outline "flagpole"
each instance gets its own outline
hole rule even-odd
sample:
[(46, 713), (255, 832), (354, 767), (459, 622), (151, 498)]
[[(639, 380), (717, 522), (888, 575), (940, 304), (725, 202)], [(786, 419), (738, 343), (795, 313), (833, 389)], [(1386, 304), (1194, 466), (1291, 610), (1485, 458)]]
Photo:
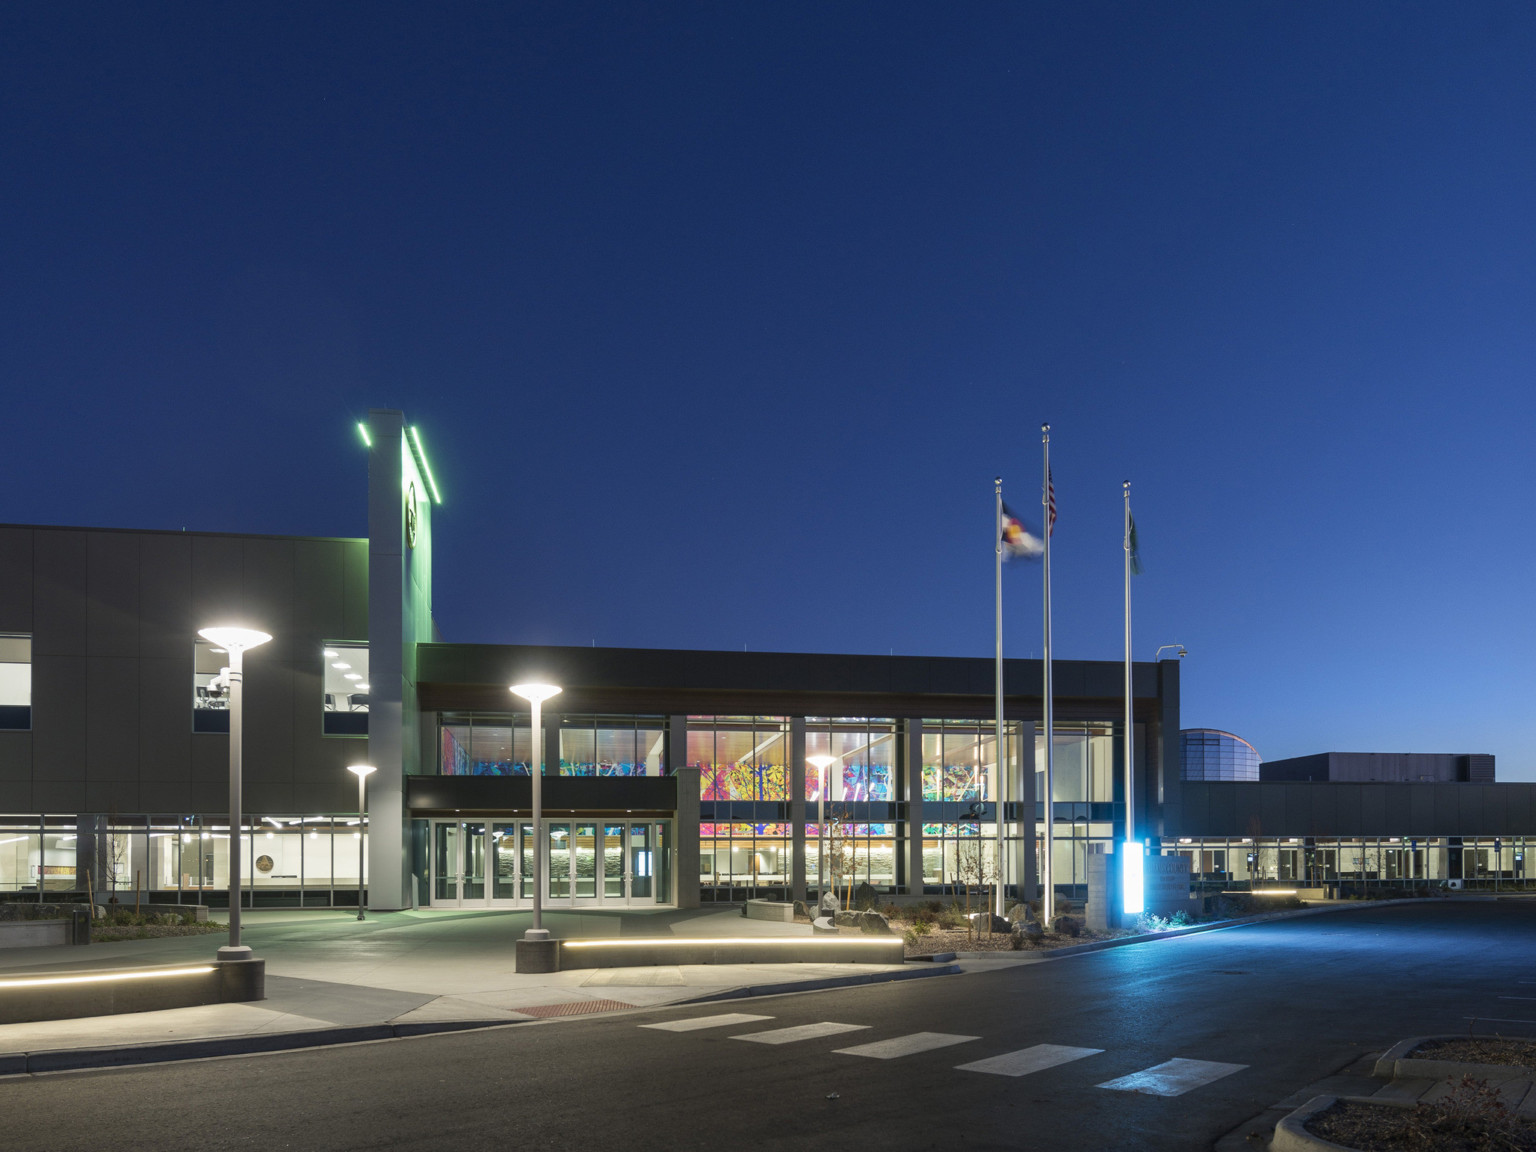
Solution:
[(1130, 485), (1129, 481), (1123, 483), (1124, 510), (1123, 543), (1124, 557), (1125, 609), (1124, 663), (1125, 729), (1124, 743), (1125, 781), (1125, 828), (1124, 839), (1128, 842), (1136, 840), (1134, 794), (1134, 744), (1131, 581), (1132, 573)]
[(993, 913), (1000, 916), (1004, 907), (1003, 881), (1004, 877), (1004, 799), (1003, 784), (1006, 759), (1004, 753), (1004, 699), (1002, 609), (1003, 521), (1003, 506), (1001, 492), (1001, 477), (995, 479), (996, 510), (995, 535), (995, 688), (996, 721), (993, 796), (995, 811), (995, 844)]
[(1055, 919), (1053, 811), (1054, 779), (1053, 683), (1051, 645), (1051, 583), (1050, 548), (1052, 533), (1050, 510), (1049, 424), (1042, 424), (1043, 463), (1042, 498), (1044, 529), (1043, 576), (1043, 702), (1045, 741), (1044, 818), (1043, 858), (1040, 871), (1043, 883), (1042, 919), (1048, 927)]

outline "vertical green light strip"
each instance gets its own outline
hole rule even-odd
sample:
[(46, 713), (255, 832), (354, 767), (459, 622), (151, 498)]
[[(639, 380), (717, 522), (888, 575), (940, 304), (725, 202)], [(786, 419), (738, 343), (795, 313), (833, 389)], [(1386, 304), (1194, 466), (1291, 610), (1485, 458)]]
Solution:
[(432, 493), (434, 502), (440, 505), (442, 500), (424, 450), (418, 430), (415, 426), (411, 426), (409, 431), (416, 453), (417, 458), (421, 465)]
[(364, 443), (367, 448), (371, 449), (372, 445), (371, 436), (365, 423), (363, 422), (357, 422), (357, 428)]

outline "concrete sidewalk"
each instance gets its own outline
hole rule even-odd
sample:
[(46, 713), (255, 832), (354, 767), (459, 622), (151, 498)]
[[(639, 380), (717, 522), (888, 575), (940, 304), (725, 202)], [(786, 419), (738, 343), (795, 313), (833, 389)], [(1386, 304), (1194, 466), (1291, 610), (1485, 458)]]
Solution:
[[(243, 941), (267, 962), (266, 999), (258, 1003), (226, 1004), (69, 1020), (0, 1025), (0, 1074), (230, 1053), (527, 1021), (730, 996), (767, 988), (777, 991), (943, 974), (957, 969), (932, 965), (812, 964), (692, 965), (572, 970), (551, 974), (520, 974), (514, 971), (514, 943), (531, 921), (530, 913), (504, 911), (379, 913), (360, 923), (352, 912), (316, 911), (248, 911), (243, 918)], [(682, 936), (809, 935), (809, 926), (746, 920), (738, 912), (670, 911), (640, 913), (546, 912), (545, 925), (560, 938)], [(217, 934), (75, 947), (21, 949), (0, 953), (0, 976), (47, 971), (174, 965), (209, 959), (224, 938)], [(162, 1057), (152, 1050), (169, 1045)]]

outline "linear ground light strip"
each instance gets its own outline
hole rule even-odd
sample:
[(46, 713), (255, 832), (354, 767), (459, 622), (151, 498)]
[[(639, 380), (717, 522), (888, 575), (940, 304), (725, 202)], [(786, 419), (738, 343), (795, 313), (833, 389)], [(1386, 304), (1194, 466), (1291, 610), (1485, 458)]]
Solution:
[(830, 940), (800, 937), (763, 937), (729, 938), (699, 937), (695, 938), (617, 939), (607, 940), (561, 941), (562, 948), (613, 947), (681, 947), (704, 946), (719, 944), (788, 945), (821, 947), (874, 946), (888, 946), (890, 938), (844, 939)]
[(171, 977), (210, 973), (216, 970), (212, 965), (192, 968), (140, 971), (131, 971), (120, 973), (105, 973), (89, 975), (8, 979), (0, 980), (0, 989), (96, 983), (162, 977)]

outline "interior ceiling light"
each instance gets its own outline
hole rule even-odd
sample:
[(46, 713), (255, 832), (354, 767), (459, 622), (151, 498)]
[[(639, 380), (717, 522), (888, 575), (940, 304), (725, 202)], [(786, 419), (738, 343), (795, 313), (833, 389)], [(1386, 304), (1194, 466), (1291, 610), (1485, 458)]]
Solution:
[(360, 683), (356, 686), (362, 691), (370, 691), (370, 685), (366, 683)]
[(341, 670), (345, 670), (351, 667), (350, 663), (340, 662), (333, 662), (331, 666), (335, 669)]
[(357, 681), (361, 679), (360, 675), (356, 673), (349, 673), (351, 672), (345, 674), (344, 678), (350, 681)]
[(328, 659), (333, 659), (339, 657), (339, 652), (331, 649), (325, 649), (323, 652), (323, 656)]

